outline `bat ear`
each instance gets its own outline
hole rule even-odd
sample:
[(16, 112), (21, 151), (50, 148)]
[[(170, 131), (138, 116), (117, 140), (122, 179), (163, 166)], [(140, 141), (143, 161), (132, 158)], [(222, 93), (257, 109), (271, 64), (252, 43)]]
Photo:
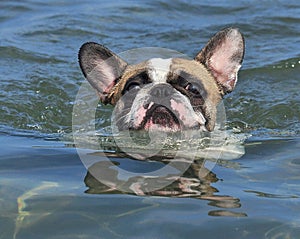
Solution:
[(223, 87), (223, 94), (231, 92), (234, 88), (236, 84), (237, 80), (237, 74), (241, 66), (243, 60), (245, 48), (244, 39), (243, 35), (235, 28), (227, 28), (214, 35), (210, 40), (204, 48), (196, 55), (195, 60), (201, 63), (207, 67), (210, 71), (216, 80), (219, 86)]
[(121, 76), (124, 70), (128, 64), (122, 59), (111, 51), (102, 45), (95, 43), (91, 42), (87, 42), (81, 46), (78, 56), (79, 60), (80, 67), (85, 77), (89, 82), (98, 92), (100, 99), (103, 103), (109, 103), (108, 94), (117, 82), (117, 81)]

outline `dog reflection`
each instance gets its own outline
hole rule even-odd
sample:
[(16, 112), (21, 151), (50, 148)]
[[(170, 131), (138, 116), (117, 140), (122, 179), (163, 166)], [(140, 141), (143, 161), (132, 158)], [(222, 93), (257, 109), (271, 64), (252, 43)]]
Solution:
[[(213, 187), (212, 184), (218, 181), (217, 175), (204, 167), (204, 160), (198, 160), (191, 164), (185, 172), (179, 177), (171, 173), (162, 177), (153, 177), (145, 176), (143, 173), (137, 174), (125, 180), (121, 179), (119, 169), (121, 165), (120, 161), (100, 161), (91, 166), (88, 171), (84, 180), (87, 187), (86, 193), (93, 194), (127, 194), (143, 196), (158, 196), (184, 198), (196, 198), (210, 201), (208, 205), (219, 208), (221, 210), (211, 210), (208, 214), (212, 216), (228, 216), (243, 217), (248, 216), (244, 213), (231, 211), (228, 209), (240, 208), (241, 204), (239, 199), (231, 196), (221, 195), (215, 195), (219, 192), (217, 188)], [(148, 185), (155, 185), (156, 189), (154, 190), (150, 189)], [(93, 175), (99, 175), (101, 173), (101, 180)], [(112, 165), (116, 165), (116, 167), (112, 167)]]

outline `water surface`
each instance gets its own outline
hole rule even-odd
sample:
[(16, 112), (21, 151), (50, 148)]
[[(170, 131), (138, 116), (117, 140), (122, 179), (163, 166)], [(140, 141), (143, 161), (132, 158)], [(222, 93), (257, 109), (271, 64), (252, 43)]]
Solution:
[[(228, 1), (224, 2), (171, 0), (163, 1), (41, 1), (37, 0), (5, 1), (0, 2), (0, 106), (0, 172), (0, 238), (186, 238), (190, 237), (227, 238), (298, 238), (300, 231), (300, 185), (299, 171), (300, 167), (300, 37), (300, 1)], [(235, 91), (224, 99), (227, 119), (227, 128), (236, 134), (250, 136), (244, 144), (245, 154), (239, 159), (218, 161), (213, 167), (205, 164), (208, 169), (204, 177), (199, 176), (199, 161), (195, 162), (180, 179), (164, 189), (146, 193), (136, 189), (126, 192), (103, 184), (90, 175), (80, 160), (72, 140), (72, 112), (77, 93), (84, 80), (77, 62), (77, 51), (85, 41), (94, 41), (104, 44), (117, 53), (139, 47), (159, 47), (171, 49), (193, 57), (214, 33), (228, 26), (238, 27), (244, 33), (246, 41), (246, 54)], [(117, 167), (138, 172), (146, 172), (163, 166), (163, 162), (145, 162), (115, 155), (113, 149), (108, 156)], [(99, 105), (97, 124), (100, 128), (110, 126), (111, 106)], [(104, 164), (93, 166), (111, 170), (111, 176), (118, 172)], [(97, 151), (96, 158), (105, 157)]]

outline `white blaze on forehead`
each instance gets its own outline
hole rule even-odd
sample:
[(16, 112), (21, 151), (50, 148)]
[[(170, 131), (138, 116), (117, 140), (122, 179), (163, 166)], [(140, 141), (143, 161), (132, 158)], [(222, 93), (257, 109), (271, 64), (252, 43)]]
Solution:
[(153, 58), (148, 61), (148, 72), (149, 76), (155, 84), (156, 83), (166, 83), (168, 73), (169, 73), (172, 60), (172, 58), (166, 59), (157, 58)]

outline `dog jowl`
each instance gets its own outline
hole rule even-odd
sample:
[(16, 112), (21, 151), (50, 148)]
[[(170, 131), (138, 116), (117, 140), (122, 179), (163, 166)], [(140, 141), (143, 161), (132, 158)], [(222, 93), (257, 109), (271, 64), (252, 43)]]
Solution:
[(225, 94), (230, 93), (235, 87), (237, 80), (237, 74), (244, 57), (244, 38), (237, 28), (227, 28), (217, 33), (197, 55), (191, 60), (180, 58), (172, 58), (168, 59), (154, 58), (137, 64), (131, 65), (105, 47), (96, 43), (90, 42), (83, 44), (79, 52), (79, 63), (84, 76), (97, 91), (102, 103), (114, 105), (115, 109), (114, 121), (119, 130), (147, 130), (178, 131), (184, 129), (198, 129), (202, 131), (211, 131), (215, 128), (217, 106)]

